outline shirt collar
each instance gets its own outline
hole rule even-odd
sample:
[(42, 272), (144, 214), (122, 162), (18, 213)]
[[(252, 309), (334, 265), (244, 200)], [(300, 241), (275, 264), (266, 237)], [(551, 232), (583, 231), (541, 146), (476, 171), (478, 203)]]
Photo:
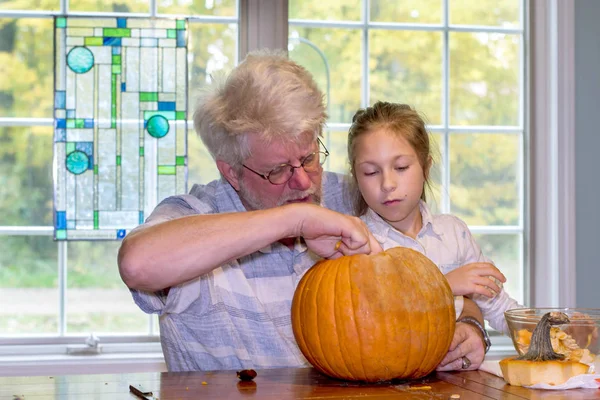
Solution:
[[(390, 230), (398, 231), (384, 220), (369, 207), (365, 215), (366, 219), (375, 222), (369, 226), (372, 230), (372, 233), (377, 240), (381, 242), (381, 239), (389, 237)], [(417, 236), (417, 237), (421, 237), (429, 232), (440, 238), (443, 234), (435, 225), (433, 221), (433, 217), (428, 205), (422, 200), (420, 200), (419, 204), (422, 220), (422, 227)]]

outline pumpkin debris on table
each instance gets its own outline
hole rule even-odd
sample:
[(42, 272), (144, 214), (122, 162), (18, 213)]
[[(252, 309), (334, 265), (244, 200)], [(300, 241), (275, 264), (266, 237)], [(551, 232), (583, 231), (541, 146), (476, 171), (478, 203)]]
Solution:
[(299, 283), (292, 301), (292, 326), (294, 335), (300, 349), (309, 362), (319, 371), (333, 378), (356, 381), (376, 382), (397, 379), (417, 379), (431, 373), (446, 355), (453, 337), (455, 326), (454, 298), (448, 283), (434, 263), (421, 253), (407, 248), (397, 247), (377, 254), (345, 256), (332, 260), (322, 260), (309, 269)]
[[(527, 348), (527, 352), (521, 356), (505, 358), (499, 362), (505, 381), (514, 386), (530, 386), (541, 383), (552, 385), (558, 385), (562, 384), (572, 377), (587, 373), (590, 365), (581, 362), (584, 354), (571, 337), (557, 327), (552, 326), (570, 323), (567, 315), (561, 312), (549, 312), (541, 318), (531, 336), (519, 331), (517, 342)], [(593, 354), (588, 352), (588, 356), (593, 361)]]

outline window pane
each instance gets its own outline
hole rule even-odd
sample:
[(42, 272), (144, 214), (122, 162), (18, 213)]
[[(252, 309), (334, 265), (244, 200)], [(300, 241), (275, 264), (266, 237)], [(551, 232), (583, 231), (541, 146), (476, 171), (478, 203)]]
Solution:
[(491, 259), (506, 277), (508, 281), (504, 284), (504, 288), (507, 293), (522, 304), (524, 300), (524, 277), (522, 243), (522, 234), (499, 234), (495, 235), (489, 234), (474, 234), (473, 237), (479, 245), (483, 253), (487, 258)]
[(108, 12), (115, 12), (124, 13), (129, 12), (146, 13), (150, 13), (150, 4), (149, 0), (91, 0), (83, 1), (71, 0), (69, 3), (69, 11)]
[(188, 130), (188, 192), (194, 184), (205, 184), (215, 179), (219, 179), (220, 175), (213, 159), (200, 138), (191, 127)]
[[(59, 10), (60, 6), (59, 0), (45, 0), (40, 2), (39, 0), (23, 0), (17, 1), (5, 0), (1, 0), (0, 3), (1, 4), (0, 8), (6, 10), (17, 10), (40, 11), (50, 11)], [(0, 42), (2, 35), (0, 32)]]
[(329, 122), (350, 122), (356, 110), (360, 107), (361, 85), (361, 31), (348, 29), (336, 29), (306, 28), (290, 27), (289, 55), (291, 59), (299, 63), (312, 73), (319, 87), (326, 95), (329, 118)]
[(521, 135), (516, 134), (452, 134), (449, 139), (451, 182), (450, 186), (451, 212), (456, 215), (470, 225), (498, 225), (502, 226), (513, 225), (518, 226), (520, 219), (520, 188), (522, 177)]
[(95, 242), (73, 241), (68, 243), (68, 252), (67, 292), (66, 297), (67, 333), (147, 333), (149, 325), (148, 317), (136, 306), (128, 289), (122, 281), (119, 274), (117, 264), (117, 257), (118, 249), (121, 243), (117, 241)]
[(443, 158), (444, 152), (444, 135), (437, 133), (430, 133), (430, 146), (432, 158), (432, 164), (429, 177), (429, 188), (426, 192), (426, 200), (433, 214), (440, 213), (443, 196), (442, 176), (444, 162)]
[(52, 178), (52, 127), (0, 127), (0, 187), (4, 188), (0, 193), (0, 225), (40, 226), (53, 224), (52, 214), (53, 200)]
[(188, 56), (189, 91), (189, 119), (192, 119), (194, 108), (197, 102), (198, 97), (211, 81), (211, 76), (215, 79), (219, 79), (231, 71), (235, 65), (237, 50), (236, 46), (237, 40), (237, 26), (234, 24), (212, 24), (190, 23), (189, 26), (190, 32)]
[(350, 0), (334, 1), (312, 0), (289, 0), (289, 9), (288, 13), (290, 19), (322, 20), (331, 21), (339, 21), (343, 20), (350, 21), (357, 21), (361, 19), (362, 9), (362, 2), (367, 0)]
[(370, 103), (380, 100), (397, 102), (410, 104), (425, 116), (429, 124), (441, 124), (442, 94), (442, 34), (438, 32), (370, 30), (369, 34), (370, 46), (369, 64), (370, 68), (369, 82), (370, 88)]
[(0, 75), (0, 117), (52, 117), (53, 99), (53, 35), (51, 18), (15, 19), (0, 18), (0, 64), (2, 68)]
[(370, 17), (371, 21), (380, 22), (413, 23), (429, 23), (440, 24), (442, 21), (442, 0), (406, 0), (400, 1), (378, 0), (370, 0)]
[(519, 125), (520, 89), (520, 36), (496, 33), (460, 33), (450, 33), (450, 125)]
[(324, 134), (324, 138), (323, 142), (331, 154), (324, 165), (324, 170), (344, 174), (349, 174), (350, 170), (350, 166), (348, 162), (347, 151), (347, 141), (348, 131), (334, 130), (327, 130)]
[(59, 299), (58, 288), (57, 245), (50, 236), (0, 236), (0, 295), (3, 305), (0, 309), (0, 334), (15, 335), (38, 334), (58, 334)]
[[(232, 70), (236, 63), (237, 24), (212, 24), (190, 23), (190, 47), (188, 55), (189, 82), (189, 112), (188, 119), (192, 119), (198, 97), (211, 81), (221, 79)], [(212, 157), (194, 130), (191, 122), (188, 127), (188, 191), (195, 183), (207, 183), (220, 177)]]
[(449, 0), (450, 24), (470, 24), (477, 25), (500, 26), (506, 28), (514, 28), (520, 26), (521, 0), (505, 0), (501, 1), (493, 0)]
[(236, 8), (237, 8), (236, 0), (160, 0), (158, 4), (158, 12), (161, 13), (185, 15), (207, 15), (227, 17), (235, 17), (237, 14)]

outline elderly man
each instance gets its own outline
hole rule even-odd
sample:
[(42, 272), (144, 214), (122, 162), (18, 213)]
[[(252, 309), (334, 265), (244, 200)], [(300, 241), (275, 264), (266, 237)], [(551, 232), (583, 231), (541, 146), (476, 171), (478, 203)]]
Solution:
[[(326, 117), (322, 93), (309, 73), (280, 53), (263, 51), (251, 54), (234, 70), (223, 84), (204, 98), (194, 114), (194, 126), (214, 158), (222, 179), (203, 185), (194, 185), (189, 194), (167, 198), (159, 204), (144, 224), (132, 231), (123, 241), (118, 258), (122, 279), (132, 291), (134, 299), (143, 312), (159, 314), (162, 347), (169, 371), (288, 367), (308, 365), (297, 346), (291, 329), (290, 308), (295, 287), (304, 272), (320, 258), (381, 251), (381, 247), (358, 218), (350, 216), (351, 206), (344, 198), (345, 184), (341, 176), (321, 170), (328, 152), (319, 139)], [(451, 349), (439, 369), (458, 369), (465, 366), (465, 355), (474, 369), (482, 362), (484, 353), (481, 337), (475, 326), (458, 323)], [(480, 311), (469, 303), (463, 313), (481, 318)]]

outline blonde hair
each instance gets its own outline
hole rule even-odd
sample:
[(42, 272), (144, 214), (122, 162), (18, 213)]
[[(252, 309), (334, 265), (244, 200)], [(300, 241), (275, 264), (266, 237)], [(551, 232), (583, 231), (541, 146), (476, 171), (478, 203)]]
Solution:
[(356, 139), (377, 129), (385, 129), (405, 138), (416, 152), (418, 160), (424, 172), (425, 181), (421, 199), (426, 200), (425, 188), (430, 186), (429, 174), (432, 152), (429, 135), (426, 129), (424, 119), (410, 105), (386, 102), (376, 102), (373, 106), (358, 110), (353, 117), (352, 122), (348, 135), (348, 156), (353, 186), (352, 195), (355, 214), (361, 216), (367, 211), (368, 206), (358, 188), (355, 169), (356, 153), (355, 143)]
[(310, 73), (303, 67), (288, 59), (286, 53), (280, 50), (260, 50), (249, 54), (230, 74), (224, 82), (220, 83), (200, 100), (194, 114), (194, 127), (215, 160), (223, 160), (239, 170), (244, 160), (251, 155), (246, 135), (257, 134), (267, 145), (273, 141), (294, 142), (298, 143), (304, 138), (303, 133), (313, 133), (315, 139), (322, 134), (322, 129), (327, 117), (325, 110), (324, 97)]

